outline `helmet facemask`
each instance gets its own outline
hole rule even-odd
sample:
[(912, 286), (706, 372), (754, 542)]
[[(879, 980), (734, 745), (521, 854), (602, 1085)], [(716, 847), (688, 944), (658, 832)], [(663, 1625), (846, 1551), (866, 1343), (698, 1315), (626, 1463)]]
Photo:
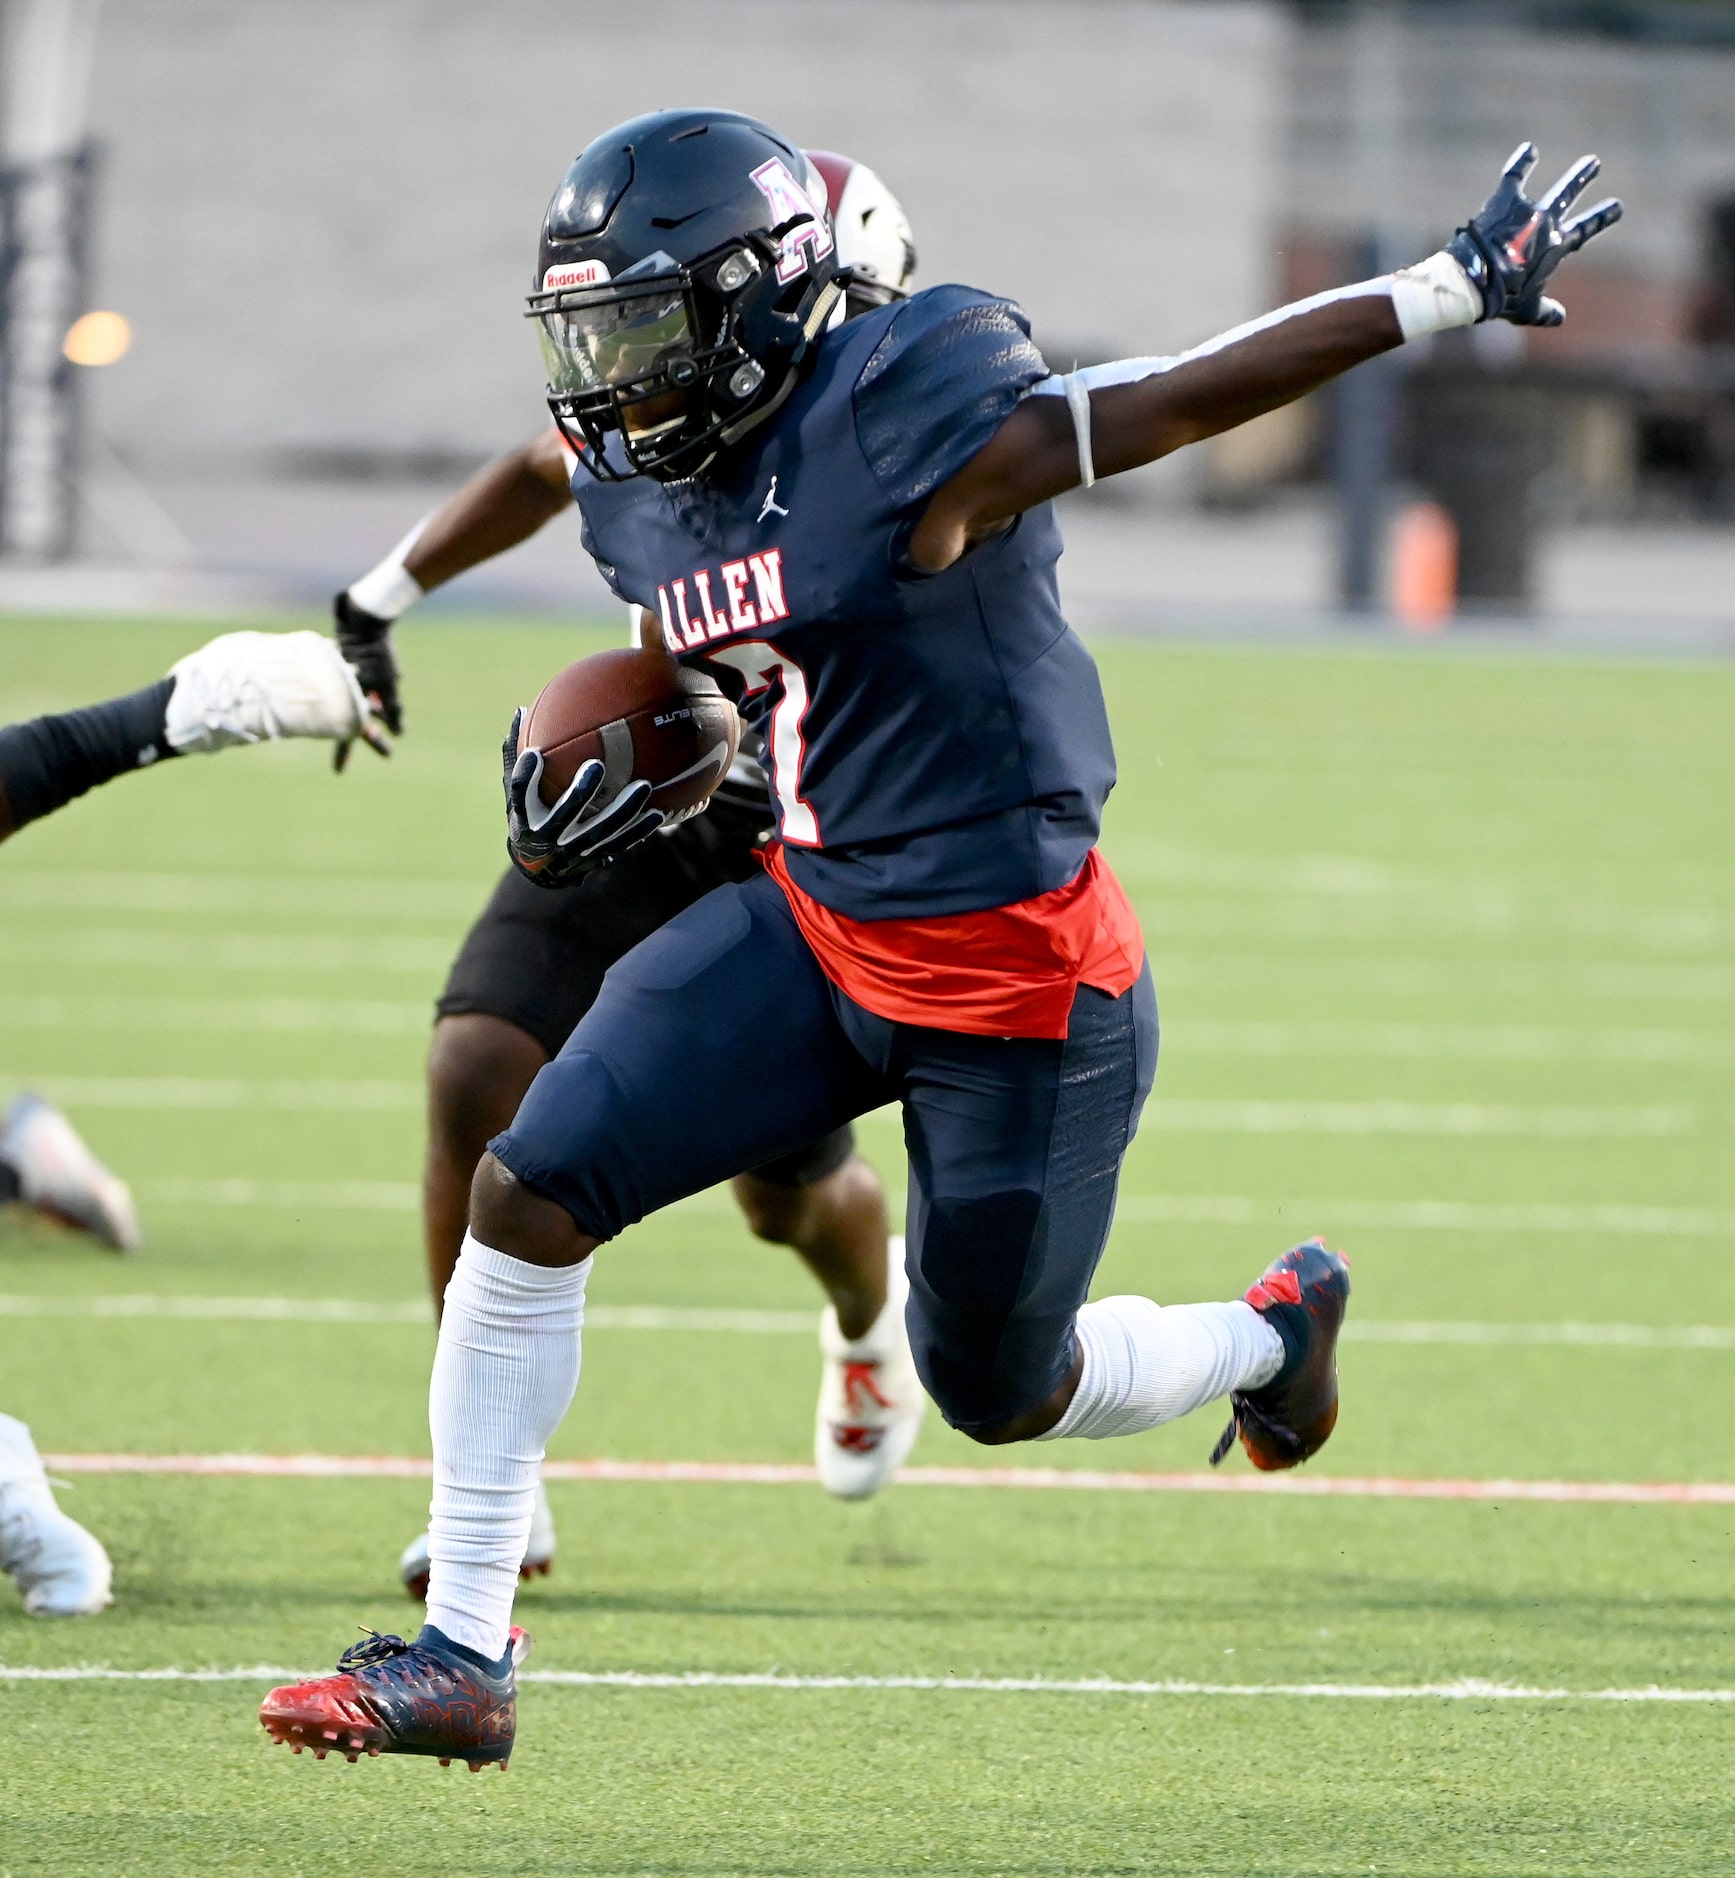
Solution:
[[(771, 414), (793, 388), (797, 365), (830, 316), (843, 290), (832, 273), (814, 270), (783, 283), (778, 266), (794, 222), (740, 236), (685, 264), (659, 251), (614, 279), (584, 286), (546, 288), (531, 295), (526, 316), (536, 320), (548, 375), (548, 402), (555, 421), (592, 474), (605, 481), (640, 473), (661, 481), (686, 480)], [(612, 430), (629, 467), (624, 472), (608, 461), (605, 444)]]

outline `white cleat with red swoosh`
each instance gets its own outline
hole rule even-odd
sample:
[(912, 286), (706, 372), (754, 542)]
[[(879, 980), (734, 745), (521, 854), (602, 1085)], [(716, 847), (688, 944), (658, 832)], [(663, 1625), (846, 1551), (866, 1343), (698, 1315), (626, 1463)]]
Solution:
[(820, 1333), (823, 1367), (815, 1434), (815, 1463), (822, 1485), (836, 1497), (854, 1500), (870, 1497), (890, 1481), (909, 1454), (919, 1432), (928, 1402), (916, 1373), (905, 1324), (908, 1282), (904, 1269), (904, 1241), (900, 1235), (888, 1241), (888, 1301), (866, 1335), (847, 1340), (840, 1331), (834, 1309), (828, 1306), (822, 1315)]

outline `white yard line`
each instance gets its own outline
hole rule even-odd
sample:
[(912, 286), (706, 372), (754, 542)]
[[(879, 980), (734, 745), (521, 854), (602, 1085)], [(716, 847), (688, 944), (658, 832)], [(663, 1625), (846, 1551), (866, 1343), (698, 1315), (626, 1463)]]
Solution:
[[(153, 1319), (330, 1324), (431, 1324), (432, 1312), (425, 1300), (377, 1301), (336, 1298), (236, 1297), (164, 1294), (0, 1294), (0, 1318)], [(1653, 1325), (1564, 1321), (1529, 1323), (1376, 1320), (1351, 1318), (1343, 1330), (1345, 1342), (1406, 1345), (1578, 1347), (1725, 1351), (1735, 1349), (1735, 1327), (1708, 1325)], [(586, 1307), (585, 1328), (598, 1331), (631, 1330), (814, 1336), (817, 1312), (725, 1308), (600, 1304)]]
[[(1091, 1469), (919, 1467), (901, 1469), (899, 1486), (978, 1490), (1168, 1493), (1458, 1501), (1691, 1506), (1735, 1506), (1735, 1482), (1609, 1482), (1362, 1477), (1304, 1474), (1115, 1472)], [(50, 1472), (101, 1475), (158, 1475), (284, 1479), (429, 1478), (431, 1461), (406, 1456), (86, 1453), (44, 1455)], [(818, 1484), (816, 1469), (803, 1464), (624, 1460), (545, 1461), (542, 1472), (546, 1481), (614, 1484), (804, 1486)]]
[[(800, 1674), (696, 1671), (578, 1671), (529, 1669), (518, 1672), (519, 1683), (547, 1686), (655, 1691), (694, 1690), (756, 1690), (798, 1692), (891, 1692), (1327, 1700), (1494, 1701), (1543, 1703), (1720, 1704), (1735, 1702), (1735, 1688), (1688, 1688), (1651, 1685), (1628, 1688), (1578, 1689), (1512, 1684), (1469, 1677), (1434, 1683), (1394, 1684), (1318, 1682), (1253, 1684), (1167, 1679)], [(101, 1665), (0, 1666), (0, 1682), (243, 1683), (289, 1682), (329, 1672), (265, 1665), (245, 1667), (119, 1669)]]

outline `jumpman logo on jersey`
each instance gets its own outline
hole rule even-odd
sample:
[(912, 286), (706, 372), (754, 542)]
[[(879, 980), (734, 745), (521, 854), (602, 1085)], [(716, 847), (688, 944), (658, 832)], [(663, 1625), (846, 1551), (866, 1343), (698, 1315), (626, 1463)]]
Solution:
[(776, 501), (777, 478), (774, 474), (757, 519), (761, 523), (770, 515), (774, 514), (787, 518), (790, 512)]

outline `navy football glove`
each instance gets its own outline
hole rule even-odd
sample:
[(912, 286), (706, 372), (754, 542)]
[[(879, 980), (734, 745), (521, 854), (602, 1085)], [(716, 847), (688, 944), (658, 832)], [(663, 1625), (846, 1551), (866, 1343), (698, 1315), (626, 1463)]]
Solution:
[[(355, 606), (346, 591), (337, 595), (333, 603), (336, 643), (344, 659), (354, 670), (360, 687), (393, 737), (403, 733), (403, 717), (398, 688), (399, 673), (392, 641), (392, 624)], [(334, 754), (334, 767), (340, 771), (345, 767), (350, 747), (348, 741), (339, 744)]]
[(610, 804), (592, 813), (592, 807), (605, 781), (605, 766), (594, 758), (582, 763), (569, 786), (552, 808), (544, 805), (539, 790), (544, 758), (539, 750), (518, 750), (526, 710), (518, 708), (502, 750), (508, 826), (507, 853), (517, 871), (538, 886), (556, 888), (568, 886), (596, 868), (610, 863), (664, 825), (664, 811), (646, 807), (653, 787), (644, 780), (631, 781)]
[(1566, 310), (1542, 290), (1561, 260), (1621, 218), (1622, 203), (1609, 197), (1567, 221), (1564, 216), (1601, 167), (1594, 154), (1581, 158), (1539, 202), (1527, 199), (1522, 186), (1537, 157), (1537, 146), (1527, 141), (1512, 154), (1496, 187), (1479, 212), (1456, 234), (1446, 249), (1463, 267), (1483, 300), (1483, 320), (1502, 319), (1518, 325), (1559, 326)]

